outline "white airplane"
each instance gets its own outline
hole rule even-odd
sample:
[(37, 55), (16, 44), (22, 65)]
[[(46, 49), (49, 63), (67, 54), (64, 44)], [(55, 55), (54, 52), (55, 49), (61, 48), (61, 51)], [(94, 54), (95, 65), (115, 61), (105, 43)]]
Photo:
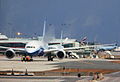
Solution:
[(70, 53), (68, 54), (72, 53), (71, 50), (75, 49), (79, 49), (79, 47), (64, 48), (62, 48), (64, 47), (60, 45), (56, 45), (48, 46), (47, 43), (44, 42), (45, 30), (46, 25), (46, 21), (44, 21), (43, 37), (42, 41), (34, 41), (28, 42), (25, 46), (25, 48), (13, 48), (0, 46), (0, 48), (2, 48), (6, 49), (6, 50), (4, 54), (5, 54), (7, 58), (11, 59), (12, 58), (16, 55), (16, 51), (21, 51), (19, 52), (24, 53), (24, 56), (28, 56), (27, 55), (31, 57), (31, 60), (33, 60), (32, 57), (35, 56), (44, 56), (45, 54), (49, 54), (48, 56), (48, 61), (53, 61), (53, 58), (50, 54), (53, 53), (60, 59), (61, 59), (65, 58), (67, 54), (66, 55), (66, 50), (68, 53), (70, 49)]
[(118, 47), (117, 44), (102, 44), (104, 45), (99, 45), (95, 46), (95, 49), (98, 51), (111, 51), (117, 48)]

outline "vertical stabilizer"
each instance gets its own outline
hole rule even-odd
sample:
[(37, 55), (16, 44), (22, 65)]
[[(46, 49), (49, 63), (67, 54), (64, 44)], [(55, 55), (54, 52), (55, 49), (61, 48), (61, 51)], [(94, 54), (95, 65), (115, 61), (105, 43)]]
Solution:
[(46, 24), (46, 19), (44, 22), (43, 32), (43, 36), (42, 41), (44, 40), (45, 36)]
[(63, 37), (63, 31), (61, 31), (61, 40), (60, 44), (62, 47), (62, 43), (63, 39), (62, 41)]

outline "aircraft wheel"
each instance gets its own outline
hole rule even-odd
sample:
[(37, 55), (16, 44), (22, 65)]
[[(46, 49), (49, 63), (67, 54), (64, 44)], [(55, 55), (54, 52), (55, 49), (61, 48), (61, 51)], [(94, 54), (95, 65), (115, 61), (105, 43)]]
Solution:
[(48, 57), (48, 61), (53, 61), (53, 57), (49, 56)]
[(50, 58), (48, 58), (48, 61), (50, 61)]
[(21, 60), (22, 62), (27, 60), (26, 59), (24, 56)]
[(50, 61), (50, 56), (48, 56), (48, 61)]
[(32, 57), (30, 60), (31, 61), (33, 61)]
[(51, 61), (53, 61), (53, 58), (51, 58)]

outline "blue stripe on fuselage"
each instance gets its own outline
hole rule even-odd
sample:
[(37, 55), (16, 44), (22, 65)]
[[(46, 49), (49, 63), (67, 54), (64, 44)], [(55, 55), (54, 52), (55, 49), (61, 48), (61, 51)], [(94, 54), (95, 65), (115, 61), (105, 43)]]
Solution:
[(44, 54), (44, 50), (45, 49), (41, 48), (40, 49), (32, 53), (28, 53), (29, 56), (43, 56)]

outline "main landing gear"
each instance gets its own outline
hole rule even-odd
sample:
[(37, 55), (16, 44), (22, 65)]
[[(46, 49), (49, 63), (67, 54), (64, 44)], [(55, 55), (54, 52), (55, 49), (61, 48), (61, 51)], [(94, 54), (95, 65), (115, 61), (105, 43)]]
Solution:
[(22, 62), (25, 61), (25, 62), (28, 61), (33, 61), (32, 57), (28, 56), (22, 56), (21, 60)]
[(50, 56), (52, 55), (48, 56), (48, 61), (53, 61), (54, 56)]

